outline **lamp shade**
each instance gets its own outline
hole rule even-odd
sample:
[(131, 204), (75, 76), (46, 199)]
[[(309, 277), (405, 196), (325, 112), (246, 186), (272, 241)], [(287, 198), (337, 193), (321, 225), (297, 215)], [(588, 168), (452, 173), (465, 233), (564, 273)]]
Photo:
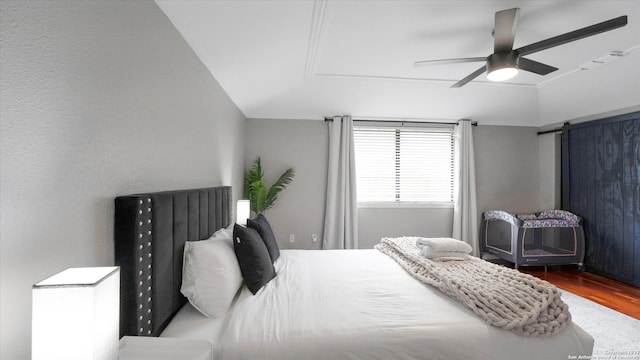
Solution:
[(512, 67), (505, 67), (497, 69), (496, 69), (489, 73), (488, 72), (487, 78), (492, 81), (504, 81), (510, 79), (514, 77), (518, 74), (518, 68)]
[(119, 326), (119, 294), (120, 274), (119, 267), (89, 267), (85, 268), (69, 268), (34, 285), (32, 289), (32, 359), (87, 359), (116, 360), (118, 356)]
[(241, 225), (246, 225), (247, 221), (247, 220), (250, 216), (250, 201), (248, 200), (238, 200), (237, 202), (236, 213), (236, 223), (237, 223)]

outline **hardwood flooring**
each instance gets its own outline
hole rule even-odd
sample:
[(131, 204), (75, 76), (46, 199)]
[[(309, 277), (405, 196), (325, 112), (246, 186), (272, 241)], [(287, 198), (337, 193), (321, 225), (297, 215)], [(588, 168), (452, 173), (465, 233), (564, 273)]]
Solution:
[(545, 272), (537, 268), (533, 268), (520, 267), (520, 271), (530, 274), (547, 281), (561, 289), (590, 300), (617, 311), (640, 320), (640, 288), (629, 285), (591, 273), (585, 272), (580, 272), (574, 269), (555, 269)]

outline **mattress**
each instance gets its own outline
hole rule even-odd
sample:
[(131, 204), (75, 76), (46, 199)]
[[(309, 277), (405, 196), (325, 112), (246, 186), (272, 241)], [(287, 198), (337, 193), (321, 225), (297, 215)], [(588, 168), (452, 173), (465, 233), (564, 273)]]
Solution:
[(487, 324), (462, 304), (456, 302), (437, 290), (414, 279), (392, 259), (376, 250), (283, 250), (275, 264), (277, 276), (255, 295), (243, 287), (225, 317), (218, 319), (208, 319), (187, 304), (161, 335), (179, 338), (213, 340), (215, 359), (484, 359), (563, 359), (591, 354), (594, 339), (574, 323), (559, 334), (549, 338), (523, 337)]

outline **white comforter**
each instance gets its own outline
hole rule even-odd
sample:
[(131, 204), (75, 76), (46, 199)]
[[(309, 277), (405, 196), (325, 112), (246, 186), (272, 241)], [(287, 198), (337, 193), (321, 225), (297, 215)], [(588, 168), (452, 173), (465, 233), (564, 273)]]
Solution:
[(547, 338), (522, 337), (487, 324), (462, 305), (408, 275), (394, 260), (376, 250), (354, 250), (322, 251), (284, 250), (276, 263), (277, 276), (254, 296), (245, 287), (225, 319), (208, 319), (187, 309), (176, 317), (162, 336), (212, 339), (217, 358), (226, 360), (239, 359), (488, 359), (557, 359), (565, 360), (574, 356), (591, 354), (593, 339), (574, 323), (555, 337)]

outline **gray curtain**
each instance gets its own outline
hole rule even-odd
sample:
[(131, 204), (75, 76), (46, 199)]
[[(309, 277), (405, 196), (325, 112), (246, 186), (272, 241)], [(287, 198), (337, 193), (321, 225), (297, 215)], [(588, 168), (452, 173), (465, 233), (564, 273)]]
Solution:
[(322, 249), (356, 249), (358, 244), (357, 235), (357, 212), (355, 162), (353, 132), (353, 122), (350, 116), (336, 116), (329, 123), (329, 145), (326, 202), (324, 226), (324, 233), (322, 245)]
[(479, 234), (477, 213), (476, 192), (475, 165), (472, 129), (472, 125), (470, 120), (461, 120), (458, 124), (455, 131), (455, 149), (456, 163), (454, 197), (454, 212), (452, 237), (469, 243), (473, 249), (472, 255), (479, 256)]

